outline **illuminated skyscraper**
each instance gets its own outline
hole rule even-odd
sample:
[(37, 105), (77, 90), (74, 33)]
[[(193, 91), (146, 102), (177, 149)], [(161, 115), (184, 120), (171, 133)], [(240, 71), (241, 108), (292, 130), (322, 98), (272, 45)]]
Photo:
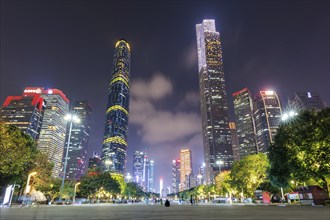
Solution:
[(255, 97), (254, 102), (254, 116), (255, 122), (256, 136), (258, 152), (266, 152), (270, 145), (274, 140), (277, 130), (281, 121), (282, 111), (281, 104), (276, 92), (272, 91), (260, 91), (260, 93)]
[(36, 141), (38, 140), (41, 128), (45, 107), (45, 103), (43, 98), (38, 94), (31, 94), (33, 95), (13, 96), (8, 96), (3, 104), (0, 108), (0, 121), (6, 124), (16, 125), (19, 129), (28, 134)]
[(147, 192), (153, 192), (155, 191), (154, 184), (154, 162), (155, 161), (152, 160), (148, 161), (147, 172), (147, 181), (148, 179), (147, 186)]
[(239, 143), (239, 151), (240, 159), (248, 155), (255, 154), (257, 153), (256, 136), (255, 132), (255, 128), (253, 114), (253, 102), (252, 97), (250, 91), (246, 88), (245, 88), (237, 92), (233, 93), (235, 114), (237, 131)]
[(133, 156), (133, 181), (137, 183), (142, 186), (143, 177), (145, 165), (145, 162), (144, 157), (145, 159), (145, 153), (140, 151), (134, 151)]
[(65, 121), (64, 117), (69, 111), (69, 101), (61, 90), (55, 89), (45, 89), (41, 87), (29, 87), (24, 90), (23, 96), (29, 96), (33, 95), (38, 94), (44, 99), (46, 103), (46, 107), (44, 113), (40, 134), (37, 146), (39, 150), (46, 154), (49, 160), (54, 163), (54, 167), (52, 173), (52, 177), (59, 177), (61, 171), (63, 151), (64, 149), (66, 129), (67, 122)]
[(220, 38), (220, 33), (215, 30), (215, 20), (204, 20), (201, 24), (196, 25), (197, 44), (198, 56), (198, 64), (200, 91), (203, 138), (204, 154), (204, 159), (206, 166), (206, 183), (209, 184), (214, 181), (214, 175), (219, 171), (219, 167), (215, 162), (220, 161), (223, 163), (222, 170), (226, 170), (230, 169), (233, 161), (231, 141), (231, 137), (228, 120), (228, 108), (224, 72), (222, 50), (222, 46)]
[(240, 160), (239, 149), (239, 143), (237, 131), (236, 126), (237, 125), (233, 122), (229, 122), (229, 126), (231, 131), (232, 143), (233, 159), (235, 161), (236, 161)]
[[(79, 117), (81, 123), (73, 123), (72, 126), (70, 138), (68, 156), (66, 172), (66, 178), (73, 180), (79, 180), (84, 173), (87, 169), (88, 164), (87, 158), (87, 154), (89, 138), (90, 131), (91, 115), (92, 111), (87, 102), (88, 101), (76, 101), (72, 107), (71, 112)], [(63, 165), (65, 161), (65, 154), (67, 146), (69, 129), (67, 129), (66, 139), (66, 143), (64, 147)]]
[(181, 191), (187, 189), (187, 180), (189, 180), (189, 176), (193, 174), (192, 169), (192, 157), (191, 150), (189, 149), (182, 149), (180, 152), (180, 185), (179, 190)]
[(325, 104), (322, 100), (318, 94), (310, 92), (296, 92), (294, 97), (289, 100), (289, 103), (290, 109), (299, 110), (321, 110), (327, 106)]
[(128, 125), (129, 99), (129, 91), (130, 57), (131, 57), (129, 44), (124, 40), (120, 40), (116, 43), (115, 48), (111, 80), (109, 84), (107, 108), (106, 113), (106, 117), (104, 137), (102, 152), (102, 162), (104, 165), (104, 169), (113, 172), (124, 174), (126, 166), (127, 139)]
[(180, 161), (178, 158), (177, 160), (173, 160), (172, 163), (172, 189), (173, 193), (177, 193), (179, 192), (180, 176)]

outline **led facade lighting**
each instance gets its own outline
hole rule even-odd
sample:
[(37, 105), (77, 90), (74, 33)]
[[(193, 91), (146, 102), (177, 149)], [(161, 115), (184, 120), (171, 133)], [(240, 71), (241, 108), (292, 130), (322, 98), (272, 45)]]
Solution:
[[(129, 95), (130, 91), (129, 87), (130, 67), (130, 58), (131, 56), (129, 44), (124, 40), (120, 40), (116, 43), (113, 61), (112, 74), (109, 85), (107, 107), (106, 114), (104, 138), (102, 150), (102, 162), (104, 165), (104, 169), (113, 172), (119, 173), (124, 175), (126, 164), (127, 141), (128, 123)], [(112, 164), (107, 166), (104, 162), (111, 159)]]

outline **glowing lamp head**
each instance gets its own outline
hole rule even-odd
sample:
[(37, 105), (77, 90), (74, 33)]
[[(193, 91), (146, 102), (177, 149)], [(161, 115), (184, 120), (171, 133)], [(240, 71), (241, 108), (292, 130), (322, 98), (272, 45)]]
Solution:
[(80, 123), (80, 119), (77, 115), (73, 115), (72, 118), (72, 120), (76, 123)]
[(282, 116), (282, 121), (286, 121), (289, 117), (290, 116), (286, 113), (285, 112)]
[(72, 119), (72, 115), (71, 114), (67, 114), (64, 118), (66, 121), (70, 121)]
[(49, 89), (48, 92), (48, 94), (53, 94), (53, 90)]

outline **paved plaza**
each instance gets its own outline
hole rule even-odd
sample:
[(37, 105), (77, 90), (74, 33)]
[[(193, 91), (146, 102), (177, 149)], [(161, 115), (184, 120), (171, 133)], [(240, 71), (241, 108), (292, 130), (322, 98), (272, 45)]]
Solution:
[(69, 220), (99, 220), (103, 219), (142, 220), (184, 220), (188, 219), (195, 220), (214, 220), (212, 219), (235, 220), (309, 220), (330, 220), (330, 206), (279, 206), (273, 205), (267, 206), (261, 205), (257, 206), (251, 205), (244, 206), (236, 205), (231, 206), (221, 205), (201, 205), (197, 206), (181, 205), (174, 205), (168, 208), (160, 205), (147, 205), (139, 204), (129, 205), (91, 205), (69, 206), (49, 206), (0, 208), (0, 220), (13, 219), (21, 220), (26, 219), (41, 220), (54, 219)]

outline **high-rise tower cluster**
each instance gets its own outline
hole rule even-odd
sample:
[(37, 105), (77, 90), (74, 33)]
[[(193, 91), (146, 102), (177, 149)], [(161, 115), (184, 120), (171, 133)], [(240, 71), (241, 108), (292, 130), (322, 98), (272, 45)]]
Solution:
[(149, 159), (146, 152), (138, 151), (134, 151), (133, 156), (133, 181), (137, 183), (142, 187), (144, 191), (149, 192), (154, 192), (154, 161)]
[(278, 96), (275, 91), (260, 91), (253, 99), (250, 91), (246, 88), (245, 88), (237, 92), (233, 93), (235, 114), (236, 117), (237, 131), (239, 139), (239, 157), (242, 158), (249, 155), (259, 153), (265, 153), (273, 141), (281, 121), (282, 113), (282, 107)]
[[(31, 136), (36, 142), (39, 150), (48, 156), (48, 158), (54, 165), (52, 172), (52, 177), (57, 177), (64, 175), (62, 170), (63, 166), (64, 155), (65, 141), (68, 134), (67, 123), (64, 118), (69, 112), (69, 100), (61, 90), (57, 89), (45, 89), (42, 87), (27, 87), (21, 96), (8, 96), (0, 110), (1, 121), (7, 124), (15, 125), (23, 131)], [(68, 156), (69, 160), (66, 176), (72, 179), (79, 179), (86, 169), (87, 159), (87, 147), (89, 136), (89, 124), (86, 114), (82, 112), (81, 106), (74, 104), (73, 111), (77, 113), (80, 112), (81, 122), (79, 125), (75, 125), (69, 143), (70, 150)]]

